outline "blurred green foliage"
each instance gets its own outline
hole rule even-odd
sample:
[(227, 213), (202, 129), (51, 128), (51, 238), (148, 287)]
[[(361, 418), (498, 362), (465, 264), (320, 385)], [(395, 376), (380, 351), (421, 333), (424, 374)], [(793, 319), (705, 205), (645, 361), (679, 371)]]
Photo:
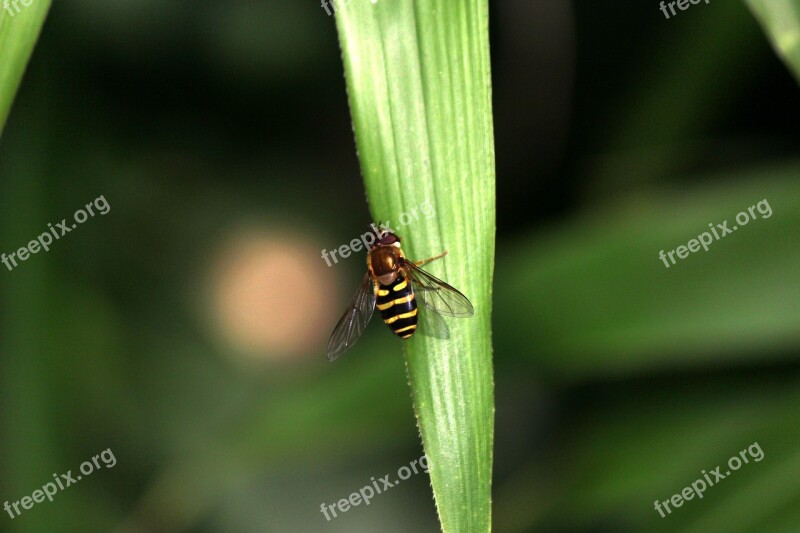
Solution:
[[(78, 0), (53, 6), (0, 143), (0, 251), (9, 253), (102, 193), (112, 208), (0, 278), (0, 399), (0, 501), (19, 499), (110, 446), (119, 462), (0, 526), (11, 531), (185, 530), (190, 531), (437, 531), (436, 513), (427, 476), (417, 476), (328, 522), (318, 510), (421, 455), (399, 344), (378, 324), (335, 366), (324, 360), (325, 337), (364, 271), (360, 257), (327, 268), (316, 250), (332, 248), (360, 234), (369, 218), (356, 158), (333, 20), (317, 4), (153, 2), (117, 3)], [(494, 292), (496, 423), (493, 517), (496, 531), (793, 531), (798, 523), (797, 429), (800, 332), (797, 243), (798, 87), (744, 4), (715, 2), (666, 21), (653, 3), (493, 3), (490, 12), (497, 154), (498, 261)], [(288, 355), (264, 347), (248, 355), (218, 332), (213, 266), (243, 225), (308, 249), (311, 295), (266, 306), (268, 332), (282, 316), (302, 318), (330, 305), (330, 320), (313, 317), (296, 341), (310, 344)], [(657, 256), (766, 197), (774, 212), (666, 269)], [(766, 454), (662, 520), (652, 504), (666, 499), (755, 441)], [(264, 298), (254, 283), (254, 298), (239, 302), (247, 311)]]
[(800, 1), (796, 0), (746, 0), (747, 4), (762, 24), (776, 51), (786, 62), (800, 82)]

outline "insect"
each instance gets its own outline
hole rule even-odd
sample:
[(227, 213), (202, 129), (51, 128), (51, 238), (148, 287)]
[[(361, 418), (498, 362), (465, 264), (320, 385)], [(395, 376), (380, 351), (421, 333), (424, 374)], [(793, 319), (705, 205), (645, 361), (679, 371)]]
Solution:
[(471, 317), (475, 311), (467, 297), (453, 287), (421, 269), (421, 265), (444, 256), (447, 252), (423, 261), (413, 262), (405, 258), (401, 246), (401, 237), (386, 228), (378, 231), (372, 226), (375, 239), (370, 246), (367, 258), (367, 272), (346, 310), (334, 329), (328, 342), (327, 355), (329, 360), (334, 360), (353, 345), (360, 338), (371, 318), (376, 307), (380, 310), (384, 323), (397, 335), (403, 339), (408, 339), (415, 333), (417, 326), (417, 310), (416, 294), (427, 308), (444, 316), (457, 317)]

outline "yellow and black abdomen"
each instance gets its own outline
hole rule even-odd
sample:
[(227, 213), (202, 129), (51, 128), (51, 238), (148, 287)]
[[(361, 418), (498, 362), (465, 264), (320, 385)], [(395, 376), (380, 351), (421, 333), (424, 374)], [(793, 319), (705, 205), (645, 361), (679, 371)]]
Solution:
[(394, 333), (404, 339), (408, 338), (414, 333), (417, 326), (417, 306), (414, 293), (411, 285), (405, 277), (400, 274), (390, 286), (379, 285), (376, 305), (381, 314), (384, 321)]

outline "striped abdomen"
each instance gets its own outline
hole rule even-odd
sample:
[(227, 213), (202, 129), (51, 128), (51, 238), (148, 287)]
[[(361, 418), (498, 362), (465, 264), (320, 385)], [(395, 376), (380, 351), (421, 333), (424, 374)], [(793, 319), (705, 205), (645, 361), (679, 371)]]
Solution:
[(376, 305), (381, 314), (384, 321), (394, 333), (404, 339), (409, 338), (415, 331), (417, 323), (417, 306), (413, 290), (410, 284), (402, 274), (390, 285), (379, 285)]

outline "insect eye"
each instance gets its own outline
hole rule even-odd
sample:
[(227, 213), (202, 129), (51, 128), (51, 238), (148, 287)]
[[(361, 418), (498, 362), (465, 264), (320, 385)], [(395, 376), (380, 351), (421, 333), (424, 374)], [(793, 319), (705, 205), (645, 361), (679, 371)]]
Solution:
[(396, 243), (394, 242), (399, 242), (399, 238), (394, 234), (389, 233), (389, 234), (384, 235), (380, 240), (380, 244), (385, 245), (390, 245)]

